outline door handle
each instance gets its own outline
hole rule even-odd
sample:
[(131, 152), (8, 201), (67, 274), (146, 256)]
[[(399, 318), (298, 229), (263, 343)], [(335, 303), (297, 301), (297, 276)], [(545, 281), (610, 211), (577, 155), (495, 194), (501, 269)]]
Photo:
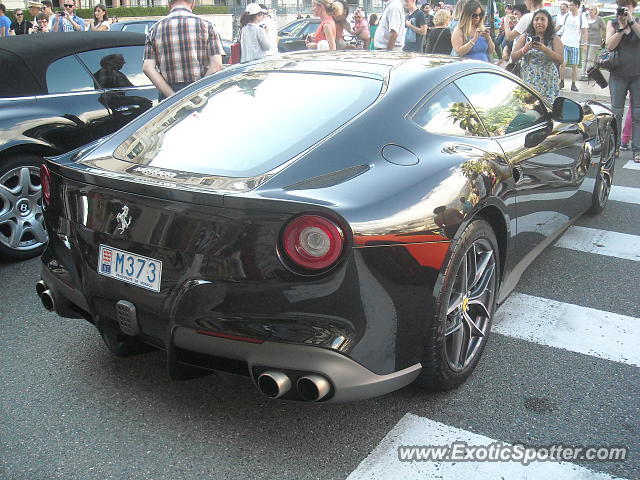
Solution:
[(139, 109), (141, 105), (133, 104), (131, 105), (121, 106), (114, 108), (114, 112), (115, 111), (119, 113), (131, 112), (133, 110)]

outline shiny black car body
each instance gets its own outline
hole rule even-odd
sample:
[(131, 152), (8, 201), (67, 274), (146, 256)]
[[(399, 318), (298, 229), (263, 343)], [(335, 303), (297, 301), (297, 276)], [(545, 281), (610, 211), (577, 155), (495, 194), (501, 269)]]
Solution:
[[(157, 99), (157, 92), (142, 72), (142, 59), (145, 35), (137, 33), (111, 32), (71, 32), (48, 35), (15, 36), (4, 39), (0, 45), (0, 62), (4, 72), (0, 79), (0, 253), (17, 258), (27, 258), (41, 253), (48, 238), (43, 224), (40, 196), (39, 166), (44, 156), (64, 153), (111, 133), (149, 109)], [(125, 62), (116, 73), (109, 62)], [(110, 66), (103, 67), (104, 59)]]
[[(109, 348), (117, 355), (136, 353), (149, 344), (166, 351), (170, 374), (177, 377), (202, 370), (226, 370), (250, 376), (264, 395), (292, 400), (341, 401), (365, 398), (393, 391), (417, 379), (432, 388), (455, 388), (474, 370), (488, 336), (495, 307), (514, 287), (523, 269), (578, 216), (589, 210), (600, 212), (606, 204), (615, 162), (615, 124), (610, 111), (595, 102), (582, 105), (560, 97), (551, 107), (519, 79), (491, 64), (442, 57), (380, 52), (301, 52), (229, 68), (190, 87), (99, 144), (48, 161), (43, 171), (48, 199), (45, 215), (52, 237), (42, 257), (42, 279), (36, 288), (46, 308), (68, 317), (83, 317), (95, 324)], [(271, 115), (258, 129), (247, 115), (252, 112)]]
[(319, 18), (309, 18), (307, 19), (303, 19), (295, 20), (278, 30), (278, 51), (282, 53), (302, 50), (306, 50), (306, 39), (311, 34), (315, 34), (320, 23)]

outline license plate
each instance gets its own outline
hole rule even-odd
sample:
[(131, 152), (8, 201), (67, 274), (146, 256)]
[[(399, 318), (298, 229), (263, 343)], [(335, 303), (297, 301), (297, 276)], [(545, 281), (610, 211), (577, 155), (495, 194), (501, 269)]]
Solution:
[(103, 275), (128, 283), (157, 292), (160, 292), (162, 265), (161, 261), (104, 245), (100, 245), (98, 264), (98, 272)]

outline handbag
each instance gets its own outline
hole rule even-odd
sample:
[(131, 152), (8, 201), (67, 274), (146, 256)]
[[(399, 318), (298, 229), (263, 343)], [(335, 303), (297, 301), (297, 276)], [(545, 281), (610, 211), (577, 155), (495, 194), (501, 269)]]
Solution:
[(621, 62), (619, 54), (616, 48), (611, 51), (605, 48), (600, 51), (600, 52), (596, 57), (594, 61), (595, 66), (601, 69), (611, 70), (615, 70), (621, 66)]
[(511, 73), (519, 77), (520, 77), (521, 71), (521, 58), (519, 61), (513, 62), (510, 63), (505, 66), (505, 69)]
[(600, 88), (606, 88), (608, 85), (608, 83), (601, 71), (599, 67), (594, 65), (588, 69), (587, 74), (588, 78), (596, 82)]

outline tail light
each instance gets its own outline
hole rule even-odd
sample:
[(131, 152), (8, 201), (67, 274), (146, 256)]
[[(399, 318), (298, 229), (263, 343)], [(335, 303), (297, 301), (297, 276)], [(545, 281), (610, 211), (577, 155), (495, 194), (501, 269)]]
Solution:
[(42, 191), (42, 195), (43, 203), (45, 206), (49, 205), (51, 197), (51, 188), (50, 190), (51, 175), (50, 171), (44, 162), (40, 167), (40, 179)]
[(324, 217), (313, 215), (305, 215), (293, 219), (285, 228), (282, 239), (285, 252), (288, 258), (294, 265), (310, 270), (321, 270), (331, 267), (341, 256), (344, 246), (344, 235), (341, 228), (332, 221)]

